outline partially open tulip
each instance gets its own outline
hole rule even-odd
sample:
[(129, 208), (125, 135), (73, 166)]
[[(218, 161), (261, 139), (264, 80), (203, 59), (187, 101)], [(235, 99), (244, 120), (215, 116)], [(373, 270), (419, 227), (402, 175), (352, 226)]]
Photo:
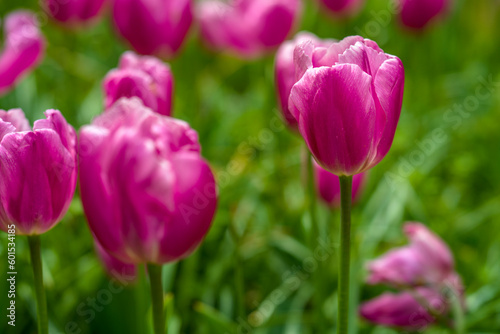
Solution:
[(404, 26), (414, 29), (422, 29), (434, 20), (443, 15), (447, 12), (450, 6), (450, 0), (400, 0), (400, 20)]
[(362, 8), (366, 0), (320, 0), (321, 4), (335, 16), (343, 17), (347, 17), (352, 16), (358, 13)]
[(110, 71), (104, 80), (103, 86), (105, 94), (105, 107), (109, 108), (119, 99), (123, 97), (136, 97), (140, 98), (145, 106), (160, 114), (169, 116), (171, 114), (173, 85), (173, 78), (170, 67), (157, 58), (150, 56), (139, 56), (129, 51), (124, 53), (120, 59), (119, 67)]
[(200, 3), (198, 11), (202, 37), (208, 46), (221, 51), (228, 51), (246, 58), (256, 57), (279, 46), (287, 37), (297, 21), (301, 8), (300, 0), (232, 0), (227, 3), (219, 0), (208, 0)]
[(210, 227), (216, 208), (216, 187), (213, 175), (207, 162), (201, 157), (197, 134), (187, 123), (154, 112), (145, 106), (136, 98), (129, 99), (123, 98), (117, 102), (107, 111), (93, 121), (92, 125), (84, 126), (80, 131), (80, 151), (81, 160), (80, 179), (82, 203), (90, 228), (104, 249), (119, 260), (129, 263), (139, 263), (160, 264), (180, 259), (190, 254), (200, 243)]
[(309, 40), (316, 46), (327, 46), (334, 42), (333, 40), (322, 40), (313, 34), (308, 32), (299, 32), (293, 40), (283, 42), (276, 53), (275, 62), (275, 83), (280, 105), (280, 109), (283, 115), (284, 120), (290, 129), (298, 131), (298, 126), (297, 121), (294, 116), (290, 113), (288, 106), (289, 95), (292, 87), (296, 82), (294, 58), (294, 50), (296, 46), (302, 42)]
[(98, 16), (103, 7), (105, 0), (44, 0), (47, 9), (52, 18), (56, 20), (70, 25), (83, 23), (93, 19)]
[(401, 328), (410, 331), (423, 331), (436, 320), (430, 313), (428, 307), (432, 307), (433, 310), (437, 310), (442, 317), (449, 312), (449, 305), (443, 295), (433, 289), (425, 288), (419, 288), (413, 292), (385, 293), (363, 304), (360, 308), (360, 315), (371, 322), (387, 326)]
[(410, 245), (394, 249), (367, 265), (370, 272), (367, 280), (369, 284), (377, 284), (382, 283), (403, 290), (397, 294), (386, 293), (360, 305), (360, 315), (372, 322), (383, 325), (397, 327), (412, 331), (422, 331), (436, 320), (436, 315), (445, 319), (451, 309), (451, 305), (458, 302), (458, 306), (464, 308), (464, 292), (460, 276), (455, 272), (453, 257), (448, 247), (441, 239), (422, 224), (413, 222), (404, 224), (404, 230), (410, 241)]
[[(340, 181), (338, 176), (329, 172), (313, 161), (316, 187), (319, 196), (329, 207), (336, 208), (340, 207)], [(355, 203), (361, 195), (367, 175), (367, 173), (353, 175), (352, 188), (352, 202)]]
[(100, 242), (95, 241), (95, 247), (97, 254), (103, 265), (106, 272), (110, 277), (115, 279), (124, 283), (128, 283), (136, 281), (137, 276), (137, 266), (133, 264), (125, 263), (114, 257), (109, 254), (99, 243)]
[(404, 231), (411, 243), (407, 246), (397, 248), (388, 252), (376, 260), (369, 262), (368, 267), (370, 274), (367, 281), (371, 284), (377, 284), (382, 283), (399, 286), (411, 286), (425, 283), (430, 284), (439, 284), (454, 274), (454, 263), (452, 254), (448, 247), (441, 239), (422, 224), (418, 223), (406, 223), (404, 227)]
[(22, 111), (18, 108), (7, 111), (0, 110), (0, 228), (6, 231), (9, 224), (15, 224), (17, 235), (39, 235), (49, 230), (63, 218), (73, 197), (77, 177), (76, 162), (76, 135), (74, 130), (65, 120), (58, 110), (49, 110), (45, 112), (46, 119), (35, 121), (32, 131)]
[(192, 7), (192, 0), (164, 0), (160, 1), (140, 0), (113, 0), (113, 14), (115, 25), (120, 34), (124, 37), (137, 52), (146, 55), (153, 55), (169, 58), (175, 56), (181, 47), (191, 25), (193, 20)]
[(289, 101), (289, 110), (298, 121), (299, 129), (316, 161), (325, 169), (335, 174), (348, 176), (361, 173), (377, 165), (387, 154), (392, 144), (399, 118), (402, 104), (404, 80), (403, 64), (399, 58), (385, 53), (373, 41), (357, 36), (352, 36), (326, 47), (318, 47), (309, 41), (299, 44), (295, 49), (294, 59), (298, 81), (292, 88)]
[(4, 32), (5, 40), (4, 47), (0, 56), (0, 95), (6, 92), (35, 67), (42, 59), (45, 49), (45, 42), (42, 34), (40, 30), (34, 14), (27, 11), (17, 11), (8, 15), (5, 20)]

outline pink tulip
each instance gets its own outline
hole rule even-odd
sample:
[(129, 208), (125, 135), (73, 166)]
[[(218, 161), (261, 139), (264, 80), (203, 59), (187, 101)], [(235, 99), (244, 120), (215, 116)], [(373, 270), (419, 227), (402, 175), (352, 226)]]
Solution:
[(438, 17), (441, 16), (447, 12), (450, 6), (450, 0), (400, 0), (400, 20), (404, 26), (414, 29), (422, 29)]
[(6, 17), (4, 30), (6, 38), (4, 47), (0, 57), (0, 95), (4, 93), (12, 87), (23, 77), (31, 71), (42, 59), (45, 49), (45, 42), (37, 22), (33, 13), (26, 11), (18, 11), (10, 14)]
[(45, 112), (46, 119), (36, 120), (32, 131), (22, 111), (18, 108), (7, 111), (0, 110), (0, 228), (6, 232), (9, 225), (15, 224), (17, 235), (36, 235), (44, 233), (56, 225), (64, 216), (73, 197), (77, 177), (75, 148), (76, 142), (76, 135), (74, 130), (65, 120), (58, 110), (49, 110)]
[[(323, 201), (332, 208), (336, 208), (340, 207), (340, 182), (339, 177), (325, 170), (314, 161), (313, 160), (315, 175), (315, 181), (318, 194)], [(367, 173), (353, 175), (352, 188), (352, 200), (354, 204), (359, 198), (364, 187), (367, 175)]]
[(296, 119), (290, 112), (288, 106), (289, 95), (292, 87), (296, 82), (294, 58), (294, 50), (296, 46), (302, 42), (309, 40), (316, 46), (326, 46), (336, 42), (333, 40), (321, 40), (313, 34), (308, 32), (299, 32), (293, 40), (287, 41), (281, 44), (276, 54), (275, 61), (275, 84), (279, 99), (281, 112), (286, 123), (290, 129), (298, 131), (298, 124)]
[(173, 57), (180, 49), (191, 25), (193, 17), (192, 12), (192, 0), (113, 0), (113, 15), (116, 27), (119, 32), (131, 45), (137, 52), (147, 55), (156, 55), (162, 57)]
[(111, 70), (104, 80), (105, 104), (106, 108), (110, 108), (116, 101), (122, 97), (132, 97), (136, 96), (142, 100), (143, 104), (159, 114), (170, 116), (172, 104), (173, 78), (170, 67), (155, 57), (149, 56), (139, 56), (129, 50), (122, 55), (118, 69)]
[(45, 6), (52, 18), (63, 23), (71, 24), (79, 24), (93, 19), (99, 15), (103, 7), (105, 0), (45, 0)]
[(358, 13), (362, 8), (366, 0), (320, 0), (321, 4), (335, 16), (348, 17), (352, 16)]
[(418, 223), (406, 223), (404, 227), (404, 231), (410, 241), (410, 245), (394, 249), (377, 259), (370, 262), (368, 266), (370, 273), (367, 281), (371, 284), (375, 284), (384, 283), (399, 286), (412, 286), (425, 283), (430, 284), (439, 284), (454, 274), (454, 263), (452, 254), (448, 247), (441, 239), (422, 224)]
[(209, 0), (200, 3), (198, 14), (201, 27), (201, 33), (204, 40), (210, 47), (223, 51), (229, 51), (246, 58), (256, 57), (279, 46), (286, 39), (296, 22), (301, 10), (300, 0), (232, 0), (228, 3), (217, 0)]
[(137, 277), (137, 269), (136, 265), (122, 262), (109, 254), (96, 240), (94, 244), (98, 256), (102, 263), (107, 274), (112, 278), (125, 283), (134, 282)]
[(328, 47), (318, 47), (308, 40), (295, 47), (294, 59), (298, 81), (292, 88), (289, 101), (289, 110), (298, 121), (299, 129), (316, 161), (325, 169), (337, 175), (355, 175), (368, 170), (378, 164), (388, 152), (392, 144), (402, 105), (404, 78), (403, 64), (399, 58), (384, 53), (375, 42), (354, 35)]
[(360, 310), (360, 315), (371, 322), (387, 326), (398, 327), (410, 331), (423, 331), (436, 320), (429, 312), (429, 307), (440, 315), (446, 315), (449, 311), (449, 304), (440, 292), (428, 288), (418, 288), (415, 292), (385, 293), (361, 305)]
[(81, 129), (79, 150), (81, 158), (80, 181), (83, 206), (90, 228), (104, 249), (119, 260), (128, 263), (149, 263), (160, 264), (180, 259), (190, 254), (200, 243), (210, 228), (217, 201), (214, 177), (206, 161), (201, 157), (197, 134), (187, 123), (155, 113), (136, 98), (129, 99), (121, 98), (106, 112), (94, 120), (92, 124)]

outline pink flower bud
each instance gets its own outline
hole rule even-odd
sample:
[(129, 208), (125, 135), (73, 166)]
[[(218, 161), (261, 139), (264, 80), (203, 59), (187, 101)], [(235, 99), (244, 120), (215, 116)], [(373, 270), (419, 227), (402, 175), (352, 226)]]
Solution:
[(87, 22), (97, 17), (102, 10), (105, 0), (45, 0), (45, 6), (52, 18), (63, 23), (74, 25), (80, 24), (84, 22)]
[(40, 32), (38, 24), (33, 13), (26, 11), (18, 11), (10, 14), (6, 17), (4, 31), (6, 36), (3, 50), (0, 56), (0, 95), (6, 92), (35, 67), (42, 59), (45, 49), (45, 42), (42, 33)]
[(7, 111), (0, 110), (0, 229), (7, 231), (9, 225), (15, 224), (18, 235), (36, 235), (44, 233), (49, 230), (63, 218), (73, 197), (77, 177), (75, 148), (76, 142), (76, 135), (74, 130), (65, 120), (58, 110), (49, 110), (45, 112), (46, 118), (35, 122), (32, 131), (22, 111), (18, 108)]
[(428, 306), (443, 316), (449, 312), (449, 304), (440, 292), (427, 288), (418, 288), (413, 292), (385, 293), (361, 305), (360, 310), (360, 315), (371, 322), (387, 326), (398, 327), (410, 331), (423, 331), (436, 320), (429, 312)]
[(210, 228), (216, 208), (216, 184), (208, 163), (201, 157), (197, 134), (187, 123), (154, 112), (145, 106), (136, 98), (129, 99), (121, 98), (106, 112), (95, 119), (91, 125), (83, 127), (80, 131), (80, 151), (81, 161), (80, 178), (81, 198), (90, 228), (104, 249), (119, 260), (129, 263), (152, 263), (159, 264), (178, 260), (190, 254), (200, 243)]
[[(313, 161), (314, 167), (316, 188), (319, 196), (327, 205), (333, 208), (337, 208), (340, 207), (340, 182), (339, 177), (322, 168), (316, 161)], [(364, 187), (367, 175), (367, 173), (353, 175), (352, 188), (352, 200), (354, 204), (359, 198)]]
[(301, 7), (300, 0), (232, 0), (228, 3), (217, 0), (210, 0), (199, 3), (198, 14), (201, 25), (201, 33), (204, 40), (210, 47), (222, 51), (229, 51), (246, 58), (256, 57), (279, 46), (286, 38), (294, 26), (300, 13)]
[(118, 31), (130, 44), (138, 53), (148, 55), (156, 55), (162, 57), (173, 57), (180, 49), (191, 25), (193, 17), (192, 12), (192, 0), (165, 0), (161, 1), (137, 0), (113, 0), (113, 15), (115, 24)]
[(320, 0), (321, 4), (335, 16), (340, 17), (349, 17), (354, 15), (358, 13), (362, 8), (366, 0)]
[(422, 29), (440, 16), (443, 16), (448, 10), (450, 6), (450, 0), (400, 0), (400, 19), (403, 25), (409, 28), (416, 29)]
[(123, 97), (136, 97), (140, 98), (145, 106), (162, 115), (170, 116), (172, 105), (173, 83), (173, 76), (171, 72), (170, 67), (155, 57), (149, 56), (139, 56), (129, 50), (121, 56), (120, 63), (118, 69), (111, 70), (104, 80), (103, 86), (105, 94), (105, 107), (109, 108), (119, 99)]
[(137, 266), (133, 264), (125, 263), (116, 258), (112, 256), (100, 245), (98, 241), (95, 241), (94, 243), (97, 254), (102, 263), (107, 274), (112, 278), (125, 283), (130, 283), (135, 281), (137, 277)]
[(368, 170), (378, 164), (388, 152), (392, 144), (402, 105), (404, 78), (403, 64), (399, 58), (384, 53), (374, 42), (355, 35), (327, 47), (317, 47), (310, 41), (299, 43), (294, 52), (295, 72), (298, 80), (292, 88), (289, 101), (289, 110), (298, 121), (299, 129), (316, 161), (325, 169), (337, 175), (355, 175)]
[(409, 245), (392, 250), (375, 260), (369, 262), (368, 266), (370, 273), (367, 281), (371, 284), (375, 284), (384, 283), (399, 286), (411, 286), (423, 284), (432, 284), (437, 285), (441, 284), (449, 277), (454, 274), (454, 263), (452, 255), (446, 244), (436, 235), (421, 223), (405, 223), (404, 230), (410, 241)]
[(321, 40), (313, 34), (308, 32), (299, 32), (293, 40), (287, 41), (281, 44), (276, 54), (275, 63), (275, 84), (279, 99), (281, 112), (286, 123), (292, 130), (298, 131), (298, 126), (297, 121), (294, 116), (290, 113), (288, 106), (288, 102), (292, 86), (296, 83), (295, 67), (294, 60), (294, 50), (296, 46), (302, 42), (309, 40), (316, 46), (327, 46), (335, 42), (334, 40)]

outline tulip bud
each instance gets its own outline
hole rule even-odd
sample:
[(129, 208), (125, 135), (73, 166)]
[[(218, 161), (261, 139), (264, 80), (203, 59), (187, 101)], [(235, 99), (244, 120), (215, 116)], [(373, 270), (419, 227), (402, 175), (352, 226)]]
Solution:
[(449, 311), (449, 304), (443, 296), (439, 292), (429, 288), (419, 288), (412, 293), (408, 292), (392, 293), (385, 293), (361, 305), (360, 310), (360, 315), (371, 322), (387, 326), (391, 326), (401, 328), (410, 331), (423, 331), (436, 320), (429, 312), (428, 307), (430, 307), (441, 315), (446, 315)]
[(137, 269), (136, 265), (132, 264), (125, 263), (119, 260), (112, 256), (96, 241), (94, 243), (97, 254), (103, 265), (105, 269), (107, 274), (112, 278), (125, 283), (134, 282), (137, 277)]
[(399, 286), (412, 286), (425, 283), (437, 285), (440, 284), (449, 277), (454, 274), (454, 263), (452, 254), (448, 247), (441, 239), (422, 224), (418, 223), (406, 223), (404, 227), (404, 231), (410, 241), (410, 245), (394, 249), (388, 252), (377, 259), (369, 262), (368, 266), (370, 273), (367, 281), (371, 284), (375, 284), (384, 283)]
[(121, 56), (120, 63), (118, 69), (111, 70), (104, 80), (103, 86), (105, 94), (105, 107), (109, 108), (119, 99), (123, 97), (136, 97), (140, 98), (145, 106), (162, 115), (170, 116), (172, 104), (173, 78), (170, 67), (155, 57), (149, 56), (139, 56), (129, 50)]
[[(340, 181), (338, 176), (331, 173), (324, 169), (315, 161), (313, 161), (314, 167), (316, 188), (319, 196), (327, 205), (333, 208), (337, 208), (340, 207)], [(352, 202), (355, 203), (359, 198), (363, 189), (367, 174), (367, 173), (353, 175), (352, 188)]]
[(328, 47), (317, 47), (310, 41), (303, 42), (296, 47), (294, 53), (297, 81), (292, 88), (289, 101), (289, 110), (298, 121), (299, 129), (316, 161), (324, 168), (334, 174), (350, 176), (364, 172), (378, 164), (388, 152), (392, 144), (402, 105), (404, 78), (403, 64), (399, 58), (384, 53), (375, 42), (354, 35)]
[(72, 25), (74, 24), (78, 24), (89, 21), (98, 16), (103, 7), (105, 0), (44, 0), (47, 9), (52, 18), (60, 22)]
[(438, 17), (444, 15), (448, 10), (450, 6), (450, 0), (400, 0), (400, 20), (403, 25), (409, 28), (418, 30), (422, 29)]
[(349, 17), (354, 15), (358, 13), (362, 8), (364, 4), (365, 0), (320, 0), (321, 4), (335, 16), (340, 17)]
[(35, 67), (42, 59), (45, 49), (45, 41), (33, 13), (26, 11), (18, 11), (10, 14), (6, 17), (4, 30), (5, 32), (5, 45), (3, 51), (0, 55), (0, 95), (4, 93), (12, 87), (18, 81)]
[(192, 0), (171, 0), (157, 1), (135, 0), (113, 0), (113, 14), (115, 25), (118, 31), (130, 44), (138, 53), (148, 55), (156, 55), (162, 57), (173, 57), (179, 50), (192, 23)]
[(216, 0), (200, 2), (198, 13), (202, 37), (208, 46), (221, 51), (229, 51), (241, 57), (250, 58), (258, 56), (277, 47), (285, 40), (297, 21), (301, 8), (300, 0), (233, 0), (228, 3)]
[(80, 187), (83, 206), (91, 230), (104, 249), (119, 260), (129, 263), (147, 263), (160, 264), (181, 259), (190, 254), (200, 243), (210, 228), (216, 208), (216, 184), (208, 163), (201, 157), (197, 134), (187, 123), (155, 113), (136, 98), (128, 99), (122, 98), (103, 114), (95, 119), (92, 124), (81, 129), (79, 147), (81, 154)]
[(290, 113), (288, 106), (288, 102), (291, 89), (296, 81), (294, 58), (294, 50), (296, 46), (302, 42), (309, 40), (316, 46), (326, 46), (332, 44), (335, 40), (321, 40), (313, 34), (308, 32), (299, 32), (293, 40), (287, 41), (281, 44), (276, 54), (275, 63), (275, 83), (278, 94), (280, 104), (280, 108), (284, 119), (289, 128), (298, 132), (298, 126), (297, 121), (294, 116)]
[(65, 120), (58, 110), (49, 110), (45, 112), (46, 119), (35, 121), (32, 131), (21, 109), (12, 109), (7, 112), (0, 109), (0, 228), (6, 232), (9, 225), (15, 224), (17, 235), (36, 235), (44, 233), (49, 230), (62, 219), (68, 208), (73, 196), (77, 177), (75, 144), (76, 146), (76, 135), (74, 130)]

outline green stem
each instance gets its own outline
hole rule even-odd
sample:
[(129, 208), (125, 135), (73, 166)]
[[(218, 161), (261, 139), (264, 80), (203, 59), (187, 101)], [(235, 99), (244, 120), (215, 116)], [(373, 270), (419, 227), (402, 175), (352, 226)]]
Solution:
[(451, 301), (455, 323), (454, 324), (456, 334), (465, 334), (466, 332), (466, 326), (464, 316), (464, 309), (463, 309), (461, 301), (459, 292), (455, 289), (451, 289), (449, 299), (450, 297)]
[(350, 256), (351, 248), (350, 244), (351, 232), (351, 201), (352, 197), (351, 193), (352, 189), (352, 176), (340, 176), (341, 200), (341, 220), (340, 243), (340, 259), (338, 289), (338, 334), (348, 334), (349, 316), (349, 305), (350, 261)]
[(236, 229), (234, 220), (229, 223), (229, 231), (235, 245), (234, 258), (234, 282), (236, 293), (237, 302), (236, 303), (237, 311), (237, 315), (242, 319), (246, 318), (245, 296), (244, 283), (244, 278), (242, 268), (242, 260), (240, 252), (240, 238)]
[(164, 312), (164, 296), (162, 282), (162, 266), (154, 264), (148, 264), (147, 267), (150, 280), (150, 287), (152, 303), (153, 322), (154, 332), (156, 334), (164, 334), (166, 330)]
[(41, 258), (40, 235), (34, 235), (32, 236), (28, 236), (28, 239), (30, 250), (31, 261), (33, 270), (36, 299), (37, 308), (38, 332), (40, 334), (48, 334), (48, 326), (47, 305), (45, 292), (43, 282), (43, 272)]

